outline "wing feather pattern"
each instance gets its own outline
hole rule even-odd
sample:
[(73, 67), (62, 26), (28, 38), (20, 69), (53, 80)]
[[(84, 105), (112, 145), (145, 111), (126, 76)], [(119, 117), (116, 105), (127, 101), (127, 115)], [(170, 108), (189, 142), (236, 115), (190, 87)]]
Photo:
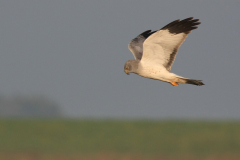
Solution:
[[(193, 17), (191, 17), (186, 19), (179, 21), (181, 20), (176, 20), (163, 27), (163, 28), (151, 34), (147, 39), (143, 41), (143, 53), (141, 62), (146, 63), (151, 63), (162, 64), (169, 72), (171, 69), (171, 67), (175, 59), (178, 49), (185, 39), (190, 32), (198, 27), (196, 26), (200, 24), (200, 23), (198, 19), (193, 19)], [(135, 48), (134, 52), (137, 51)]]
[(139, 35), (130, 42), (128, 46), (129, 49), (133, 54), (136, 60), (141, 60), (143, 52), (143, 42), (152, 34), (156, 32), (157, 31), (154, 31), (148, 30), (144, 32)]

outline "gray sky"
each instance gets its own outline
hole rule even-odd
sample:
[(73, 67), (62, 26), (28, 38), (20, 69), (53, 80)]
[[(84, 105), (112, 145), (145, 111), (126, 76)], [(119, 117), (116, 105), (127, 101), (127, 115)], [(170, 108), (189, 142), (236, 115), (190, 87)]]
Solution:
[[(234, 0), (180, 0), (176, 1), (170, 0), (123, 0), (119, 1), (107, 0), (91, 0), (87, 1), (71, 0), (43, 0), (39, 1), (33, 0), (11, 0), (7, 1), (1, 0), (0, 11), (0, 75), (0, 95), (27, 94), (43, 94), (59, 103), (67, 116), (83, 117), (154, 118), (228, 118), (240, 119), (240, 70), (240, 35), (239, 31), (240, 23), (240, 1)], [(185, 77), (196, 79), (202, 79), (206, 85), (202, 87), (182, 84), (176, 88), (164, 82), (143, 78), (133, 74), (127, 76), (124, 72), (124, 63), (133, 57), (127, 46), (129, 42), (139, 34), (148, 29), (157, 30), (175, 19), (183, 19), (189, 17), (199, 18), (202, 23), (199, 28), (191, 33), (181, 47), (172, 68), (172, 72)]]

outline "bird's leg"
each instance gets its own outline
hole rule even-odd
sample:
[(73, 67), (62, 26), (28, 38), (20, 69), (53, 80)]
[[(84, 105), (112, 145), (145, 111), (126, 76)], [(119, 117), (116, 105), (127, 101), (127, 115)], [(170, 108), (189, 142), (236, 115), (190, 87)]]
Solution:
[(178, 86), (178, 83), (176, 82), (170, 82), (170, 84), (174, 86)]

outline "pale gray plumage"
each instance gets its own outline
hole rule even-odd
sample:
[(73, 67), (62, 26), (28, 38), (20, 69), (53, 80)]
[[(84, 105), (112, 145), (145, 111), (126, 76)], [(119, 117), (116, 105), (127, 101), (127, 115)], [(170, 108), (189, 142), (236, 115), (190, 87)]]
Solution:
[(129, 72), (138, 74), (138, 70), (139, 62), (141, 61), (137, 60), (129, 60), (125, 63), (124, 68), (128, 68), (127, 71), (128, 72), (124, 71), (128, 74), (129, 74)]
[(139, 75), (144, 77), (163, 81), (168, 82), (174, 86), (178, 86), (178, 83), (185, 83), (197, 85), (205, 85), (199, 80), (188, 79), (169, 72), (174, 61), (179, 48), (189, 33), (193, 30), (197, 28), (196, 26), (200, 24), (199, 20), (191, 17), (180, 21), (181, 20), (176, 20), (163, 27), (161, 30), (155, 31), (148, 30), (142, 33), (131, 41), (128, 46), (129, 50), (134, 54), (135, 60), (130, 60), (126, 62), (124, 66), (124, 70), (127, 74), (131, 73), (135, 73)]
[(139, 35), (130, 42), (128, 46), (129, 49), (133, 54), (136, 60), (141, 60), (143, 52), (143, 42), (152, 34), (156, 32), (156, 31), (151, 32), (151, 30), (148, 30), (144, 32)]

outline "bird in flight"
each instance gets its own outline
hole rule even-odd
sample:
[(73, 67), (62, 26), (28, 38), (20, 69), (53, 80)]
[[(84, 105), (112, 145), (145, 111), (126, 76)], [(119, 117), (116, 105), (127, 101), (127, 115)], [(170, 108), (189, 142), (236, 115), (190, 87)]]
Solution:
[(194, 19), (192, 17), (182, 20), (176, 20), (170, 23), (159, 30), (155, 31), (148, 30), (142, 33), (135, 38), (129, 43), (128, 48), (133, 54), (135, 58), (134, 60), (129, 60), (125, 63), (124, 68), (125, 73), (129, 75), (129, 73), (134, 73), (144, 77), (162, 81), (167, 82), (174, 86), (178, 86), (180, 83), (185, 84), (190, 84), (199, 86), (204, 85), (200, 80), (190, 79), (182, 77), (170, 72), (172, 65), (174, 61), (179, 48), (189, 33), (193, 30), (199, 28), (196, 26), (200, 24), (199, 19)]

